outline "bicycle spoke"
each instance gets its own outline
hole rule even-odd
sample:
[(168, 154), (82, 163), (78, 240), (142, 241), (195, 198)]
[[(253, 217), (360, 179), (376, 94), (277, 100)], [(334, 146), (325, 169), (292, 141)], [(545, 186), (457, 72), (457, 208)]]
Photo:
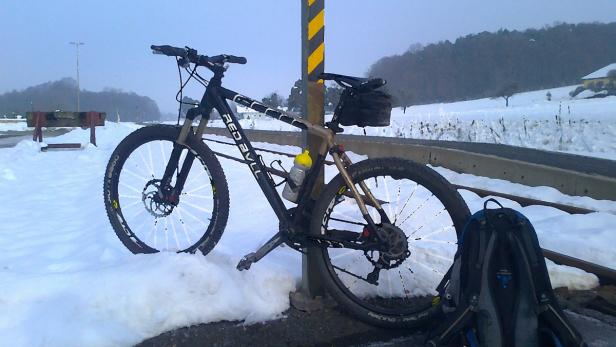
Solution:
[(140, 150), (136, 151), (144, 165), (149, 172), (148, 171), (148, 176), (151, 176), (153, 179), (154, 177), (154, 171), (152, 166), (148, 165), (148, 163), (141, 152)]
[(188, 232), (184, 223), (181, 211), (179, 209), (177, 210), (180, 224), (181, 225), (186, 238), (188, 240), (189, 244), (193, 244), (192, 240), (191, 239), (188, 234)]
[[(387, 183), (387, 181), (384, 176), (383, 179), (383, 184), (385, 189), (387, 201), (391, 201), (391, 199), (388, 186)], [(392, 216), (392, 211), (391, 204), (387, 204), (388, 212), (389, 212), (389, 216)]]
[(449, 225), (441, 228), (435, 231), (425, 235), (419, 236), (416, 238), (414, 239), (416, 240), (420, 240), (418, 239), (425, 240), (430, 240), (429, 237), (443, 232), (447, 230), (455, 229), (453, 225)]
[(207, 187), (212, 187), (211, 183), (207, 183), (209, 184), (205, 184), (191, 190), (185, 192), (186, 194), (190, 194)]
[(441, 259), (451, 263), (453, 262), (453, 258), (448, 258), (441, 255), (436, 254), (432, 252), (428, 251), (423, 248), (419, 247), (416, 248), (419, 248), (421, 253), (429, 256), (433, 258)]
[(142, 192), (133, 187), (130, 186), (122, 182), (120, 182), (119, 185), (128, 189), (138, 194), (142, 194)]
[(191, 207), (200, 211), (205, 212), (211, 214), (212, 212), (212, 210), (209, 210), (200, 206), (195, 205), (191, 203), (184, 201), (184, 205), (185, 204)]
[(154, 164), (153, 165), (152, 153), (151, 146), (147, 146), (148, 156), (150, 167), (152, 170), (152, 176), (155, 177)]
[(118, 194), (119, 198), (136, 199), (141, 200), (142, 198), (141, 196), (129, 195)]
[(419, 185), (415, 185), (415, 186), (409, 197), (407, 199), (404, 204), (400, 210), (401, 211), (396, 212), (396, 214), (394, 217), (394, 224), (396, 224), (396, 222), (399, 216), (406, 207), (408, 203), (412, 198)]
[(437, 219), (442, 213), (446, 211), (444, 208), (438, 212), (430, 221), (426, 222), (425, 222), (417, 229), (412, 232), (409, 236), (411, 236), (418, 232), (420, 230), (426, 225), (429, 225)]
[(207, 224), (197, 217), (193, 215), (193, 214), (182, 208), (181, 209), (182, 212), (192, 218), (194, 220), (207, 228), (208, 224)]
[(421, 204), (408, 216), (401, 222), (399, 223), (400, 225), (404, 224), (404, 222), (414, 215), (414, 214), (422, 208), (423, 208), (424, 204), (432, 198), (433, 194), (432, 194)]
[(438, 275), (443, 276), (445, 275), (445, 273), (437, 270), (428, 266), (421, 262), (415, 262), (415, 264), (420, 265), (422, 267), (423, 267), (431, 272), (432, 272)]

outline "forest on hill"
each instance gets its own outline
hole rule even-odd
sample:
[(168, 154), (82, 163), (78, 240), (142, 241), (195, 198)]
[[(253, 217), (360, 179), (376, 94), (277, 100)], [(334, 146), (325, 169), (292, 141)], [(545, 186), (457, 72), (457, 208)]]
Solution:
[[(77, 85), (75, 80), (71, 78), (65, 78), (58, 81), (48, 82), (22, 90), (8, 92), (0, 95), (0, 116), (7, 115), (24, 114), (29, 111), (52, 111), (56, 110), (67, 111), (76, 111), (76, 97)], [(108, 120), (116, 120), (116, 114), (120, 115), (122, 121), (143, 121), (158, 120), (162, 117), (156, 102), (148, 97), (138, 95), (132, 92), (127, 92), (115, 89), (106, 89), (100, 92), (81, 90), (80, 95), (80, 111), (93, 111), (106, 112)]]
[(520, 31), (502, 29), (495, 33), (485, 32), (460, 37), (453, 42), (445, 41), (425, 46), (414, 44), (404, 54), (384, 57), (370, 67), (368, 75), (388, 80), (387, 90), (394, 96), (397, 106), (464, 100), (497, 96), (505, 87), (514, 86), (520, 91), (543, 89), (580, 83), (580, 78), (600, 68), (616, 61), (616, 23), (587, 23), (583, 24), (557, 24), (539, 29)]

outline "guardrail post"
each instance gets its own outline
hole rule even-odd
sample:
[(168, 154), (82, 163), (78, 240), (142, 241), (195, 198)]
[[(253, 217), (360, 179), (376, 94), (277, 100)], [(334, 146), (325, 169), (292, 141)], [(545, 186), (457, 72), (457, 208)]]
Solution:
[[(324, 0), (301, 0), (302, 58), (302, 86), (303, 106), (302, 113), (307, 120), (314, 124), (324, 125), (324, 83), (318, 77), (324, 70)], [(297, 308), (303, 310), (314, 310), (322, 307), (322, 303), (313, 299), (324, 296), (324, 292), (319, 275), (315, 268), (313, 259), (319, 254), (317, 249), (307, 249), (302, 258), (302, 277), (301, 288), (291, 299), (293, 305)], [(304, 131), (302, 145), (310, 151), (314, 163), (318, 152), (319, 138), (310, 136)], [(323, 174), (320, 175), (312, 195), (317, 196), (323, 187), (324, 181)]]

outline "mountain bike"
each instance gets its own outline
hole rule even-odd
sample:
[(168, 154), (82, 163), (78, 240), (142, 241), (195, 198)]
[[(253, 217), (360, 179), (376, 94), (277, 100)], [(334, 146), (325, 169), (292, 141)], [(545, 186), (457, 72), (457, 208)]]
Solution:
[[(274, 108), (221, 86), (221, 81), (230, 63), (245, 64), (246, 58), (229, 55), (207, 56), (198, 54), (195, 49), (166, 46), (151, 46), (153, 52), (173, 57), (190, 75), (179, 92), (192, 77), (205, 86), (203, 97), (196, 107), (189, 109), (182, 124), (144, 126), (124, 138), (112, 154), (104, 176), (104, 199), (107, 213), (114, 231), (126, 247), (134, 253), (177, 252), (210, 252), (220, 239), (226, 225), (229, 211), (229, 192), (224, 172), (216, 156), (203, 140), (204, 131), (213, 110), (217, 110), (242, 157), (279, 220), (279, 231), (257, 250), (243, 257), (237, 266), (238, 270), (246, 270), (282, 243), (301, 252), (311, 248), (319, 254), (315, 262), (325, 288), (342, 308), (368, 323), (389, 327), (413, 327), (425, 322), (436, 310), (435, 289), (453, 261), (458, 236), (469, 214), (467, 206), (456, 190), (439, 174), (427, 166), (397, 158), (378, 158), (352, 163), (343, 146), (335, 142), (335, 135), (343, 131), (339, 118), (345, 108), (341, 99), (331, 121), (324, 126), (313, 124), (289, 112)], [(288, 173), (265, 163), (252, 146), (227, 100), (234, 102), (291, 125), (319, 138), (320, 144), (314, 163), (300, 186), (296, 206), (288, 209), (277, 191), (273, 175), (288, 180)], [(380, 79), (370, 79), (323, 73), (321, 79), (334, 81), (344, 87), (343, 96), (364, 93), (368, 95), (386, 83)], [(329, 154), (338, 172), (315, 198), (312, 193)], [(196, 67), (205, 67), (214, 74), (208, 81), (199, 74)], [(192, 125), (199, 116), (198, 125)]]

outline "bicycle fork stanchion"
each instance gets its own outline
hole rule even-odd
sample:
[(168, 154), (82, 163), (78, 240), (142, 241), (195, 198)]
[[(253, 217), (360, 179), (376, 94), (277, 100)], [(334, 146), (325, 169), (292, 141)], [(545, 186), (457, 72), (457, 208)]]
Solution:
[[(302, 112), (310, 123), (324, 125), (324, 83), (318, 77), (324, 70), (324, 0), (299, 0), (303, 3), (301, 7), (302, 35), (302, 68), (303, 108)], [(309, 247), (302, 256), (302, 279), (299, 291), (291, 294), (291, 304), (298, 309), (308, 311), (323, 308), (323, 302), (317, 298), (325, 296), (324, 290), (314, 260), (319, 254), (319, 249)], [(319, 145), (323, 140), (304, 131), (303, 138), (304, 147), (308, 149), (315, 163), (319, 150)], [(323, 187), (324, 179), (322, 173), (317, 179), (312, 196), (317, 197)], [(322, 170), (322, 167), (313, 167), (312, 170)], [(307, 231), (310, 225), (306, 225)]]

